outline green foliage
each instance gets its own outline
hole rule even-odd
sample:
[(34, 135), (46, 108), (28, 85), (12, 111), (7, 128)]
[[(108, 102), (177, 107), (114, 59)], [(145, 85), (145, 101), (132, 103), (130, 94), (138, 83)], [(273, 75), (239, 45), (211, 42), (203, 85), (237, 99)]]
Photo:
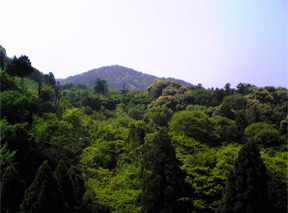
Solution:
[(142, 175), (143, 179), (142, 188), (143, 193), (141, 198), (142, 212), (189, 212), (191, 209), (188, 202), (185, 202), (183, 198), (191, 193), (189, 189), (189, 185), (186, 184), (184, 180), (185, 176), (184, 172), (180, 169), (178, 160), (176, 158), (175, 151), (171, 143), (171, 139), (162, 127), (158, 132), (152, 133), (144, 139), (149, 147), (144, 155), (142, 167)]
[(5, 48), (0, 45), (0, 69), (5, 69), (7, 65), (7, 64), (9, 61), (8, 57), (7, 57)]
[(74, 212), (74, 206), (76, 203), (74, 189), (73, 182), (69, 174), (68, 175), (68, 170), (66, 165), (63, 160), (60, 160), (55, 170), (55, 176), (58, 182), (58, 188), (62, 191), (64, 198), (64, 199), (68, 206), (70, 212)]
[[(93, 205), (96, 206), (93, 208), (102, 208), (97, 212), (140, 212), (141, 209), (139, 201), (139, 197), (141, 192), (140, 188), (141, 184), (139, 180), (139, 169), (132, 165), (127, 165), (115, 173), (106, 169), (99, 169), (97, 173), (97, 178), (92, 178), (87, 181), (87, 185), (90, 190), (84, 195), (84, 198), (87, 199), (86, 197), (92, 192), (92, 198), (94, 201)], [(110, 211), (107, 211), (107, 206), (109, 206)]]
[[(82, 120), (86, 118), (81, 114), (79, 110), (75, 109), (68, 110), (63, 114), (64, 119), (60, 119), (54, 114), (45, 114), (45, 118), (35, 117), (31, 132), (34, 140), (40, 148), (40, 152), (47, 159), (49, 159), (52, 165), (56, 166), (59, 160), (63, 158), (68, 165), (73, 164), (78, 161), (78, 157), (84, 147), (87, 140), (85, 134), (87, 134), (88, 128), (87, 130)], [(77, 124), (79, 126), (74, 126)], [(80, 117), (82, 118), (80, 121)]]
[(153, 99), (153, 98), (150, 93), (141, 91), (135, 95), (131, 101), (135, 104), (138, 105), (136, 104), (148, 105)]
[(220, 136), (220, 140), (223, 142), (231, 143), (232, 142), (237, 142), (237, 138), (238, 134), (237, 133), (237, 129), (236, 122), (232, 120), (225, 117), (219, 116), (215, 116), (209, 119), (215, 126), (216, 131), (219, 136)]
[[(9, 133), (10, 129), (11, 128), (6, 119), (1, 119), (0, 122), (0, 137), (1, 143), (0, 148), (0, 159), (1, 171), (1, 175), (2, 177), (3, 173), (7, 167), (12, 166), (14, 166), (15, 162), (13, 162), (14, 160), (14, 156), (16, 152), (17, 151), (13, 151), (11, 152), (8, 148), (7, 140), (6, 140), (5, 139)], [(5, 144), (5, 140), (6, 142)]]
[(188, 137), (184, 135), (175, 135), (171, 134), (172, 136), (172, 140), (174, 147), (175, 145), (175, 149), (177, 156), (177, 158), (182, 161), (184, 161), (187, 157), (190, 154), (194, 154), (200, 151), (206, 150), (207, 149), (207, 145), (195, 140), (194, 138)]
[(120, 97), (120, 94), (113, 94), (111, 91), (109, 94), (103, 97), (101, 97), (100, 102), (101, 100), (101, 105), (107, 109), (110, 110), (115, 110), (117, 104), (119, 104), (124, 101), (120, 99), (122, 99), (122, 98), (127, 96), (127, 93)]
[(68, 174), (71, 178), (73, 186), (73, 195), (75, 199), (75, 201), (73, 204), (76, 211), (85, 209), (85, 204), (82, 199), (86, 189), (84, 185), (85, 183), (82, 173), (82, 172), (79, 167), (73, 165), (69, 167)]
[(102, 79), (98, 78), (95, 80), (95, 84), (94, 89), (97, 94), (101, 94), (105, 95), (108, 91), (108, 85), (106, 81), (104, 80), (100, 80)]
[(156, 81), (148, 87), (147, 88), (147, 89), (149, 93), (154, 99), (155, 100), (150, 103), (149, 108), (151, 108), (154, 106), (159, 106), (166, 105), (166, 106), (174, 111), (176, 110), (180, 110), (184, 109), (190, 104), (194, 101), (192, 92), (188, 90), (188, 88), (177, 82), (167, 81), (163, 81), (159, 80), (157, 81)]
[(256, 123), (252, 124), (245, 129), (245, 137), (246, 137), (248, 141), (253, 142), (264, 147), (273, 147), (278, 146), (285, 143), (285, 139), (284, 138), (280, 136), (280, 132), (271, 125), (263, 122), (259, 122), (261, 123)]
[(220, 106), (220, 110), (219, 114), (230, 119), (235, 120), (238, 114), (236, 113), (240, 111), (240, 110), (244, 110), (246, 107), (246, 100), (243, 95), (239, 94), (234, 94), (236, 95), (232, 95), (225, 97), (221, 105)]
[(163, 95), (164, 96), (172, 96), (178, 93), (183, 93), (188, 90), (186, 89), (188, 88), (182, 87), (184, 86), (177, 82), (165, 81), (157, 80), (159, 81), (156, 81), (148, 87), (147, 88), (148, 92), (152, 95), (155, 100), (159, 97)]
[(126, 160), (137, 165), (141, 164), (141, 158), (145, 149), (144, 144), (146, 135), (153, 132), (151, 127), (144, 122), (142, 121), (137, 121), (137, 122), (130, 124), (129, 129), (127, 140), (129, 146), (128, 151), (129, 149), (129, 154), (128, 152), (129, 158)]
[(207, 90), (203, 89), (199, 89), (192, 91), (192, 92), (194, 99), (194, 103), (198, 105), (211, 106), (215, 106), (219, 104), (212, 91)]
[(219, 136), (215, 130), (214, 126), (212, 124), (209, 120), (207, 116), (207, 115), (200, 111), (179, 111), (181, 112), (174, 113), (174, 114), (169, 125), (170, 128), (172, 133), (176, 135), (184, 135), (188, 137), (190, 137), (198, 141), (200, 141), (214, 146), (219, 144)]
[(268, 196), (267, 179), (266, 168), (260, 155), (258, 147), (253, 142), (249, 142), (243, 146), (239, 153), (238, 157), (235, 162), (234, 166), (234, 170), (230, 173), (226, 187), (223, 196), (222, 202), (219, 208), (219, 212), (276, 212)]
[(279, 127), (280, 134), (288, 136), (288, 130), (287, 132), (288, 128), (287, 124), (288, 122), (288, 117), (287, 115), (286, 119), (282, 120), (280, 123), (280, 129)]
[[(25, 186), (25, 182), (20, 180), (18, 171), (15, 169), (13, 165), (9, 166), (5, 170), (3, 177), (1, 179), (1, 212), (14, 213), (18, 213), (19, 211), (19, 207), (23, 198)], [(0, 169), (3, 171), (2, 168)], [(2, 167), (2, 163), (1, 166)]]
[(46, 84), (44, 86), (43, 84), (43, 88), (42, 86), (41, 92), (39, 97), (41, 101), (46, 102), (52, 102), (55, 95), (55, 92), (52, 87)]
[(82, 125), (81, 117), (80, 119), (81, 114), (80, 110), (76, 108), (72, 108), (74, 109), (69, 109), (65, 111), (62, 117), (64, 121), (67, 121), (69, 123), (73, 126), (73, 128), (77, 129), (81, 129)]
[(82, 102), (83, 106), (87, 106), (91, 108), (93, 110), (100, 110), (101, 106), (101, 101), (99, 97), (95, 95), (92, 95), (87, 92), (85, 92), (83, 97)]
[(1, 90), (2, 92), (8, 90), (13, 90), (20, 91), (21, 89), (20, 85), (17, 83), (15, 79), (8, 75), (6, 71), (0, 69), (1, 86)]
[(165, 105), (163, 106), (157, 106), (147, 110), (144, 116), (145, 121), (156, 127), (159, 127), (168, 126), (168, 122), (171, 120), (173, 113), (173, 111), (166, 106)]
[(269, 194), (270, 198), (274, 205), (278, 213), (279, 212), (283, 212), (283, 213), (287, 211), (287, 188), (288, 178), (287, 167), (288, 169), (287, 153), (283, 152), (283, 153), (279, 152), (274, 155), (275, 156), (270, 156), (266, 153), (261, 152), (261, 156), (265, 165), (267, 169), (267, 174), (268, 178), (267, 182), (268, 184)]
[(201, 105), (197, 105), (197, 104), (195, 105), (188, 105), (185, 109), (185, 110), (192, 111), (201, 111), (208, 115), (209, 117), (212, 116), (212, 115), (214, 111), (214, 107), (209, 107)]
[(249, 94), (245, 98), (247, 99), (247, 103), (246, 118), (249, 124), (260, 122), (272, 123), (277, 125), (279, 127), (280, 122), (286, 118), (287, 114), (287, 100), (288, 96), (287, 89), (279, 87), (280, 88), (260, 88), (252, 87)]
[[(109, 85), (109, 89), (118, 91), (123, 89), (123, 83), (125, 83), (125, 88), (131, 90), (141, 90), (145, 91), (147, 87), (155, 81), (160, 79), (157, 77), (139, 72), (135, 70), (125, 67), (117, 65), (113, 65), (111, 66), (106, 66), (96, 69), (87, 72), (80, 75), (69, 77), (61, 82), (62, 85), (69, 84), (75, 84), (84, 85), (88, 87), (92, 87), (93, 81), (95, 78), (105, 79)], [(190, 86), (192, 85), (182, 80), (177, 80), (182, 84), (186, 86)], [(170, 80), (174, 81), (176, 80), (172, 78), (165, 80)]]
[(237, 92), (243, 95), (246, 95), (250, 93), (250, 88), (252, 87), (256, 87), (253, 85), (244, 83), (240, 83), (235, 87), (237, 88)]
[[(115, 142), (110, 142), (99, 139), (92, 144), (93, 145), (86, 148), (81, 155), (81, 164), (91, 169), (97, 169), (100, 167), (111, 169), (115, 168), (116, 164), (116, 157)], [(89, 172), (89, 170), (86, 171)]]
[[(144, 74), (116, 66), (96, 70), (105, 75), (94, 76), (95, 71), (77, 77), (88, 82), (87, 86), (77, 85), (59, 86), (52, 72), (46, 75), (35, 69), (27, 78), (13, 77), (6, 71), (0, 71), (1, 79), (1, 162), (2, 180), (1, 184), (3, 211), (16, 212), (23, 195), (23, 179), (29, 187), (21, 208), (23, 212), (51, 212), (50, 206), (55, 212), (143, 212), (147, 211), (190, 212), (215, 212), (224, 192), (221, 208), (225, 206), (225, 198), (232, 205), (246, 202), (252, 196), (251, 191), (261, 192), (264, 204), (269, 196), (277, 212), (287, 212), (287, 147), (286, 143), (287, 129), (287, 89), (271, 87), (258, 88), (252, 85), (238, 84), (236, 91), (226, 84), (224, 89), (204, 89), (201, 85), (186, 87), (177, 82), (150, 79), (146, 79)], [(103, 94), (95, 94), (92, 81), (97, 78), (105, 79), (112, 88), (119, 90), (125, 81), (128, 90), (123, 93), (111, 90)], [(253, 142), (260, 146), (267, 176), (261, 175), (263, 164), (256, 149), (247, 147), (239, 153), (244, 141)], [(144, 89), (150, 84), (147, 92), (132, 90), (140, 85)], [(55, 172), (56, 178), (46, 163), (40, 166), (46, 159)], [(234, 200), (234, 191), (243, 188)], [(111, 83), (111, 78), (116, 78), (115, 83)], [(239, 157), (235, 164), (238, 153)]]
[(214, 95), (218, 102), (221, 103), (223, 100), (225, 96), (225, 91), (222, 89), (216, 88), (214, 91)]
[(145, 110), (145, 105), (142, 105), (138, 104), (140, 105), (136, 105), (133, 107), (129, 108), (128, 112), (128, 116), (136, 120), (140, 120), (143, 119), (144, 114)]
[[(10, 166), (14, 166), (15, 163), (13, 162), (14, 160), (14, 156), (16, 152), (16, 151), (9, 152), (11, 151), (7, 148), (7, 144), (6, 142), (3, 146), (1, 143), (0, 160), (1, 170), (4, 172), (6, 168)], [(1, 171), (1, 175), (3, 174)], [(1, 132), (2, 134), (2, 129)]]
[(152, 107), (165, 105), (166, 106), (174, 111), (176, 110), (177, 102), (177, 101), (173, 96), (169, 95), (170, 96), (161, 96), (154, 101), (149, 105), (149, 108), (153, 108)]
[[(83, 89), (81, 89), (76, 85), (70, 90), (69, 91), (65, 90), (62, 93), (62, 101), (68, 102), (67, 103), (67, 105), (71, 105), (73, 107), (80, 108), (82, 103), (87, 103), (86, 100), (86, 96)], [(86, 106), (86, 105), (87, 104), (83, 105)]]
[(44, 80), (44, 76), (43, 73), (42, 73), (38, 70), (34, 68), (34, 71), (27, 77), (33, 80), (39, 84), (42, 84)]
[(44, 83), (45, 83), (50, 86), (53, 87), (57, 86), (56, 85), (56, 80), (53, 73), (52, 72), (48, 72), (50, 73), (43, 76)]
[(35, 179), (31, 186), (26, 189), (23, 201), (20, 207), (20, 212), (36, 212), (44, 212), (42, 213), (49, 212), (68, 212), (68, 207), (64, 199), (62, 191), (58, 188), (58, 184), (56, 179), (51, 170), (46, 160), (42, 164), (39, 168), (35, 177)]
[(178, 152), (176, 157), (180, 158), (183, 163), (182, 169), (186, 171), (187, 174), (186, 181), (191, 184), (194, 190), (193, 197), (193, 203), (196, 212), (214, 212), (218, 205), (218, 201), (221, 199), (223, 190), (227, 181), (227, 177), (229, 173), (233, 168), (234, 162), (238, 154), (240, 147), (233, 144), (229, 144), (228, 146), (223, 146), (218, 149), (205, 147), (199, 147), (192, 152), (187, 154), (181, 157)]
[(15, 55), (14, 57), (10, 63), (8, 64), (7, 69), (7, 73), (11, 76), (15, 76), (22, 77), (27, 76), (33, 73), (34, 70), (32, 66), (31, 65), (30, 59), (26, 56), (25, 55), (21, 55), (18, 59)]
[(26, 94), (22, 94), (21, 92), (13, 90), (7, 90), (3, 92), (1, 92), (1, 116), (2, 118), (6, 117), (7, 121), (12, 124), (24, 122), (28, 120), (29, 121), (31, 120), (31, 116), (34, 108), (35, 107), (33, 101), (34, 97), (32, 95), (28, 93)]
[(4, 153), (8, 154), (8, 162), (10, 161), (12, 156), (9, 154), (13, 153), (13, 163), (20, 174), (21, 179), (25, 181), (26, 183), (30, 184), (30, 181), (33, 181), (35, 173), (42, 161), (42, 156), (40, 156), (36, 146), (31, 139), (30, 131), (30, 127), (29, 123), (25, 122), (26, 123), (19, 123), (11, 125), (7, 125), (5, 131), (1, 140), (1, 143), (7, 145), (7, 152)]

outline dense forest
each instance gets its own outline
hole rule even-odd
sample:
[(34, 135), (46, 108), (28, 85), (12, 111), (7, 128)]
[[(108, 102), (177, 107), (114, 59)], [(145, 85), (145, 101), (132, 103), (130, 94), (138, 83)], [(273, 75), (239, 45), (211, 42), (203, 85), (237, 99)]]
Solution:
[(287, 212), (287, 89), (282, 87), (259, 87), (246, 83), (240, 83), (233, 89), (228, 82), (223, 88), (204, 89), (201, 85), (187, 87), (177, 82), (157, 80), (147, 87), (146, 91), (124, 89), (120, 91), (111, 90), (105, 79), (94, 79), (91, 87), (82, 87), (76, 84), (68, 87), (62, 86), (55, 80), (53, 73), (44, 74), (33, 67), (27, 55), (8, 59), (2, 47), (0, 64), (1, 88), (1, 212), (36, 212), (40, 213), (63, 212), (156, 212)]

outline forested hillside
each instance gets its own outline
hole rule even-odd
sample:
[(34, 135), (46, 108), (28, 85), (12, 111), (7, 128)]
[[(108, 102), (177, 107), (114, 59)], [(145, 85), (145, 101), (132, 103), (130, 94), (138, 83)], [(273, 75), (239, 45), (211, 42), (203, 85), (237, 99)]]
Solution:
[[(177, 82), (158, 80), (150, 84), (146, 91), (126, 90), (118, 91), (112, 90), (108, 80), (99, 78), (93, 80), (91, 88), (85, 88), (75, 84), (65, 88), (56, 82), (53, 73), (44, 74), (32, 67), (28, 56), (20, 56), (1, 64), (1, 212), (158, 212), (287, 212), (287, 89), (280, 87), (267, 87), (261, 88), (241, 82), (234, 90), (228, 82), (223, 88), (205, 89), (199, 85), (187, 87)], [(0, 60), (6, 57), (4, 52)]]
[[(161, 78), (151, 75), (140, 72), (132, 69), (117, 65), (111, 66), (106, 66), (96, 69), (77, 75), (69, 77), (65, 79), (61, 79), (60, 82), (61, 85), (72, 84), (77, 84), (82, 85), (88, 87), (93, 87), (94, 80), (98, 78), (103, 79), (109, 84), (109, 89), (119, 91), (117, 90), (123, 89), (123, 84), (125, 84), (124, 86), (129, 89), (140, 90), (146, 90), (146, 87), (153, 83), (154, 81), (159, 80), (172, 80), (176, 81), (176, 79), (170, 78)], [(186, 82), (181, 80), (177, 80), (182, 84), (186, 86), (192, 86), (192, 84)]]

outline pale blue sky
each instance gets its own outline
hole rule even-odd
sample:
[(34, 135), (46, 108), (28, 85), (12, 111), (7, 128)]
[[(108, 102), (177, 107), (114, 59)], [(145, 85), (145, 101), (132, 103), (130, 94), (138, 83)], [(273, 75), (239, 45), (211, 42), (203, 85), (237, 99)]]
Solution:
[(32, 0), (10, 0), (1, 2), (1, 23), (0, 44), (5, 47), (9, 57), (25, 54), (29, 56), (33, 66), (45, 73), (53, 72), (56, 78), (62, 78), (82, 73), (92, 69), (108, 65), (119, 64), (146, 73), (161, 77), (172, 77), (185, 80), (193, 84), (201, 83), (206, 88), (217, 87), (222, 88), (229, 81), (234, 88), (241, 82), (254, 84), (258, 86), (287, 86), (287, 0), (152, 0), (52, 0), (48, 1)]

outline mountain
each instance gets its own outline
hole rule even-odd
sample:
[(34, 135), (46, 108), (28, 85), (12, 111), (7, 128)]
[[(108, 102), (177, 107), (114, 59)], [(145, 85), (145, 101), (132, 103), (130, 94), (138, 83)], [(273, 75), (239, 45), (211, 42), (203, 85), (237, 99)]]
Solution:
[(177, 81), (185, 86), (191, 86), (193, 85), (182, 80), (171, 78), (161, 78), (134, 70), (133, 69), (118, 65), (111, 66), (105, 66), (100, 68), (94, 69), (84, 73), (66, 78), (67, 79), (57, 79), (61, 85), (70, 84), (78, 84), (85, 85), (92, 88), (94, 82), (96, 78), (99, 78), (107, 81), (109, 89), (115, 90), (119, 90), (123, 88), (123, 83), (125, 83), (125, 87), (129, 89), (142, 90), (146, 90), (146, 87), (152, 84), (156, 80), (166, 80)]

